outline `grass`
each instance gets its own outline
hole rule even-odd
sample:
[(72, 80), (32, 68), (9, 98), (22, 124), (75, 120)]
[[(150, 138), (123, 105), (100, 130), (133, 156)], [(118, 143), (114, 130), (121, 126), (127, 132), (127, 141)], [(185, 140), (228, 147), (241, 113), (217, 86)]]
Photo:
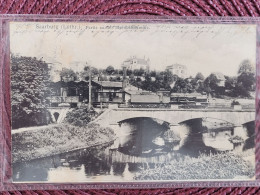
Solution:
[(174, 160), (169, 163), (156, 165), (156, 167), (151, 168), (148, 166), (141, 168), (141, 171), (138, 172), (135, 177), (135, 180), (187, 180), (222, 179), (232, 179), (245, 178), (249, 179), (255, 176), (255, 170), (252, 164), (242, 158), (242, 157), (231, 152), (225, 152), (212, 155), (201, 155), (197, 158), (185, 157), (179, 160)]
[(34, 159), (53, 155), (63, 153), (74, 150), (103, 144), (113, 141), (115, 137), (114, 131), (110, 128), (104, 128), (97, 124), (92, 123), (84, 127), (79, 127), (68, 124), (61, 124), (56, 126), (43, 128), (33, 131), (26, 131), (18, 133), (12, 134), (12, 159), (14, 163), (17, 162), (26, 161)]

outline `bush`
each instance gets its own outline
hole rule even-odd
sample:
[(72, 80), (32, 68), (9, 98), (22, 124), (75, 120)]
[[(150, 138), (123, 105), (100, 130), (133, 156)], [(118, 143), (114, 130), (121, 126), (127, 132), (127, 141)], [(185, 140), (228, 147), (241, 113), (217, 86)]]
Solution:
[(234, 100), (233, 100), (231, 104), (231, 106), (237, 105), (241, 105), (240, 104), (238, 101)]
[(81, 127), (86, 126), (89, 122), (93, 120), (97, 117), (98, 113), (96, 112), (91, 108), (90, 110), (86, 108), (76, 108), (69, 112), (68, 112), (65, 118), (65, 122), (66, 122), (72, 125)]
[(158, 165), (154, 168), (144, 168), (136, 174), (135, 179), (138, 180), (185, 180), (219, 179), (234, 179), (237, 177), (241, 177), (252, 178), (255, 172), (254, 167), (249, 162), (244, 160), (241, 156), (234, 154), (230, 152), (220, 153), (213, 155), (201, 155), (197, 158), (186, 157), (180, 160), (174, 160), (169, 163), (162, 164)]

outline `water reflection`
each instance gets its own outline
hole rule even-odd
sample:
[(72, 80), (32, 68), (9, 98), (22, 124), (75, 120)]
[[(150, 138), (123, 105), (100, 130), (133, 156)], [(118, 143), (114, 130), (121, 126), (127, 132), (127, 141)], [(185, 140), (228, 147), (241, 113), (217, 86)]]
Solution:
[(233, 130), (229, 129), (226, 129), (228, 130), (217, 132), (219, 131), (213, 131), (205, 133), (202, 134), (203, 138), (203, 140), (206, 146), (214, 148), (219, 151), (223, 151), (230, 150), (234, 149), (234, 145), (233, 143), (229, 141), (229, 137), (230, 138), (232, 133), (230, 132)]
[(135, 118), (126, 120), (121, 122), (120, 134), (118, 151), (119, 151), (125, 154), (136, 156), (146, 156), (157, 155), (167, 153), (171, 150), (165, 143), (164, 139), (160, 136), (169, 128), (169, 124), (165, 122), (158, 120), (150, 118), (146, 118), (142, 117), (143, 118)]
[[(164, 138), (165, 133), (170, 131), (170, 127), (168, 123), (149, 118), (137, 118), (121, 122), (121, 130), (119, 138), (114, 142), (118, 143), (109, 143), (105, 145), (95, 147), (76, 151), (21, 163), (17, 163), (13, 165), (13, 180), (17, 182), (22, 181), (37, 181), (62, 182), (111, 181), (132, 181), (136, 172), (142, 167), (147, 166), (152, 167), (159, 163), (166, 163), (176, 159), (181, 158), (185, 155), (196, 157), (202, 153), (206, 154), (235, 149), (246, 150), (254, 147), (254, 122), (248, 123), (244, 125), (244, 129), (246, 136), (243, 143), (233, 143), (229, 140), (234, 134), (234, 128), (222, 122), (217, 121), (211, 122), (200, 119), (193, 119), (179, 124), (177, 131), (173, 131), (175, 134), (178, 130), (180, 135), (173, 136), (173, 140)], [(179, 142), (174, 138), (180, 138)]]

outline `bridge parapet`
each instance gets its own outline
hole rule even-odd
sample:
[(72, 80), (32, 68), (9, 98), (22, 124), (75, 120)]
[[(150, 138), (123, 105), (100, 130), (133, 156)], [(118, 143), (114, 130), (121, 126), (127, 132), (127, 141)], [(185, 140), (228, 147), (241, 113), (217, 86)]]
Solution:
[(161, 120), (169, 123), (170, 124), (178, 124), (192, 119), (201, 118), (210, 118), (222, 120), (229, 123), (233, 124), (235, 126), (240, 126), (248, 122), (255, 120), (255, 110), (210, 110), (202, 109), (198, 110), (188, 109), (179, 109), (175, 110), (171, 109), (152, 109), (134, 108), (128, 109), (130, 108), (116, 108), (111, 110), (108, 117), (109, 117), (110, 124), (114, 124), (118, 123), (127, 119), (141, 117), (147, 117)]

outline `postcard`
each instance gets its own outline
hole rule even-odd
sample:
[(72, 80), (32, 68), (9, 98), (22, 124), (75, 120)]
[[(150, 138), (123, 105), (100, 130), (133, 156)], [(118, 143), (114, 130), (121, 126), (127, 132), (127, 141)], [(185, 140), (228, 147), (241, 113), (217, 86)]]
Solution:
[(256, 85), (256, 24), (199, 24), (149, 23), (137, 22), (133, 23), (103, 22), (17, 22), (10, 22), (11, 105), (12, 113), (12, 180), (17, 183), (30, 182), (44, 183), (105, 182), (198, 181), (255, 180), (255, 107)]

